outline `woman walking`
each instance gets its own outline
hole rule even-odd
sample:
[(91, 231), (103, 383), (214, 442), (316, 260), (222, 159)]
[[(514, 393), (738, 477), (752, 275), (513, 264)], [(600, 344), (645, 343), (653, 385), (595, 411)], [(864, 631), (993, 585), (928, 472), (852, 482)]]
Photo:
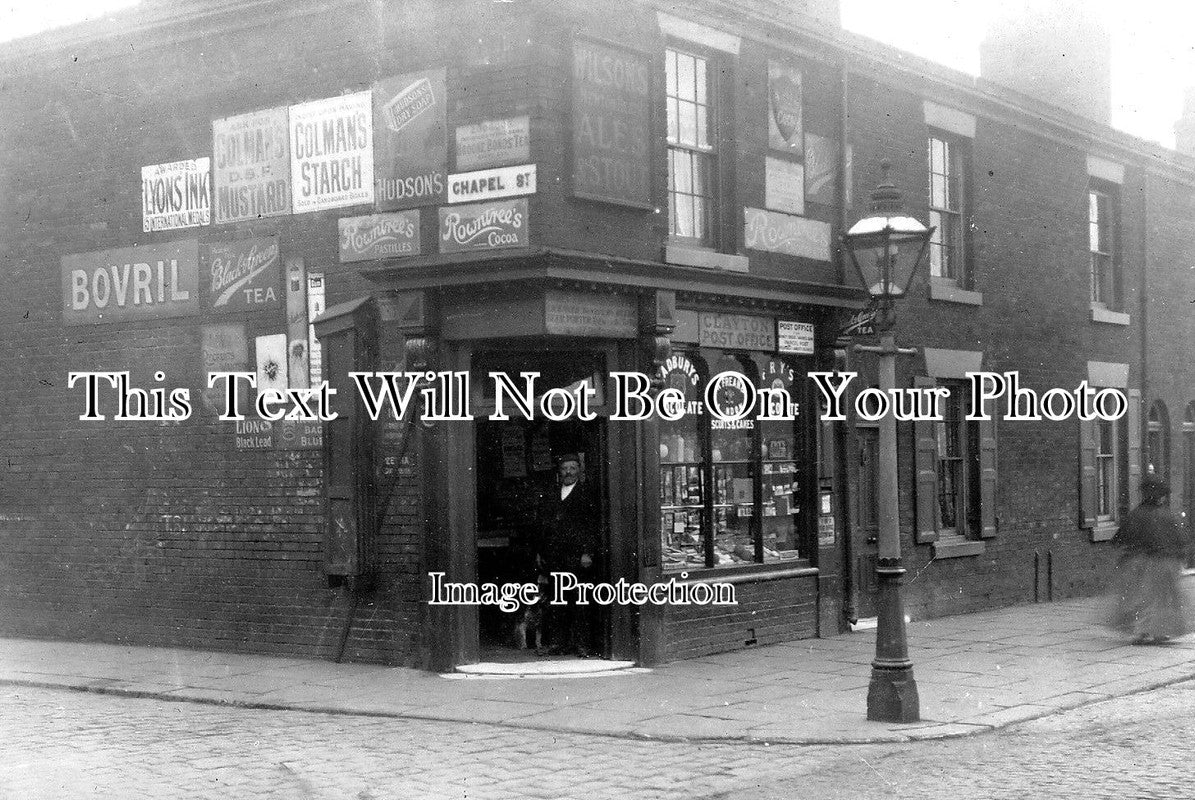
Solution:
[(1111, 627), (1132, 637), (1133, 644), (1162, 644), (1187, 632), (1188, 626), (1184, 599), (1179, 581), (1189, 546), (1182, 524), (1166, 505), (1170, 489), (1166, 481), (1155, 475), (1147, 475), (1141, 483), (1142, 501), (1126, 518), (1113, 540), (1122, 550), (1114, 585), (1115, 608), (1110, 621)]

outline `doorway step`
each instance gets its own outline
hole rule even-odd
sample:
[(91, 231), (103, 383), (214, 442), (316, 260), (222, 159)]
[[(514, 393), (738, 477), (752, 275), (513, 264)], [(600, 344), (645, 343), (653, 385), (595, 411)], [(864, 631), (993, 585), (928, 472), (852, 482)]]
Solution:
[(507, 662), (484, 662), (458, 666), (455, 672), (442, 674), (443, 678), (454, 679), (545, 678), (598, 677), (646, 672), (650, 670), (636, 667), (634, 662), (599, 659), (559, 658), (546, 658), (533, 661)]

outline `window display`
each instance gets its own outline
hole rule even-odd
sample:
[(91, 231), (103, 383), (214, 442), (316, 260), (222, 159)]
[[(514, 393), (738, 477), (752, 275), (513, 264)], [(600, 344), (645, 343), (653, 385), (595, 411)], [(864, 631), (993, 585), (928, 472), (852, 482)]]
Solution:
[[(757, 420), (755, 410), (740, 420), (716, 420), (704, 410), (701, 389), (712, 376), (731, 371), (757, 387), (783, 390), (790, 397), (797, 387), (795, 368), (779, 356), (705, 349), (673, 353), (662, 369), (664, 385), (682, 391), (688, 408), (695, 411), (676, 421), (660, 421), (660, 459), (661, 539), (664, 569), (683, 570), (796, 560), (809, 555), (801, 543), (806, 517), (802, 499), (805, 488), (804, 417), (788, 420)], [(722, 409), (731, 410), (747, 400), (739, 379), (728, 379), (715, 386)]]

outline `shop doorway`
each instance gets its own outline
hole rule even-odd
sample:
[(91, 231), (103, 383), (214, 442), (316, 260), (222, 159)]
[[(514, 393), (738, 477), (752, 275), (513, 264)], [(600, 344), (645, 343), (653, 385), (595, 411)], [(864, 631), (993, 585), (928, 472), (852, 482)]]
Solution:
[[(545, 562), (549, 520), (548, 504), (553, 493), (560, 493), (559, 464), (562, 456), (575, 454), (580, 461), (581, 477), (577, 491), (589, 492), (598, 516), (593, 522), (604, 545), (605, 519), (602, 421), (583, 422), (512, 419), (508, 421), (479, 420), (476, 424), (477, 548), (478, 584), (538, 583), (542, 600), (534, 607), (506, 611), (486, 604), (479, 608), (479, 643), (482, 662), (531, 660), (552, 656), (575, 655), (559, 652), (568, 645), (568, 631), (560, 630), (560, 615), (546, 605), (550, 590)], [(594, 612), (585, 649), (594, 656), (608, 655), (606, 619)], [(608, 576), (596, 573), (595, 580), (606, 580)]]
[[(560, 650), (583, 650), (596, 657), (610, 656), (610, 615), (597, 606), (589, 610), (587, 635), (571, 642), (564, 627), (569, 620), (546, 602), (550, 593), (548, 561), (560, 554), (550, 543), (551, 500), (560, 498), (559, 462), (564, 455), (575, 455), (581, 464), (579, 489), (594, 510), (591, 522), (599, 550), (589, 581), (609, 581), (607, 507), (607, 440), (603, 411), (606, 367), (604, 353), (588, 351), (493, 351), (475, 354), (471, 370), (476, 402), (475, 443), (477, 583), (481, 584), (538, 583), (542, 600), (534, 606), (505, 611), (489, 604), (478, 607), (478, 653), (482, 662), (524, 661), (571, 657)], [(507, 420), (492, 420), (495, 400), (491, 372), (501, 372), (516, 378), (526, 372), (536, 373), (535, 398), (554, 388), (576, 389), (583, 383), (595, 388), (592, 406), (597, 418), (553, 421), (538, 413), (530, 420), (506, 404)]]

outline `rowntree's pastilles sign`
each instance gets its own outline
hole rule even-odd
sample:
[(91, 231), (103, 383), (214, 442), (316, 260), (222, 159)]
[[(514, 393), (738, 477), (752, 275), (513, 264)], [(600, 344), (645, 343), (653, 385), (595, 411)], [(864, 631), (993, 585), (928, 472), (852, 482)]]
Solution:
[(63, 325), (75, 325), (193, 315), (199, 311), (199, 267), (198, 240), (190, 239), (181, 241), (63, 256), (61, 261), (63, 298)]
[(400, 212), (339, 219), (339, 256), (342, 263), (394, 257), (419, 255), (421, 251), (420, 244), (420, 213), (418, 209)]
[(443, 203), (446, 184), (448, 141), (444, 69), (438, 69), (401, 75), (378, 82), (373, 89), (376, 150), (376, 207), (381, 211)]
[(650, 183), (649, 130), (651, 115), (651, 71), (647, 58), (637, 53), (582, 39), (573, 42), (572, 111), (572, 193), (581, 198), (651, 209)]
[(215, 220), (217, 224), (289, 214), (291, 209), (290, 160), (287, 108), (279, 107), (213, 121), (213, 142), (215, 202)]
[(294, 214), (374, 202), (373, 162), (372, 99), (371, 92), (365, 91), (291, 106), (289, 110), (289, 122), (291, 153), (292, 202)]
[(440, 253), (463, 252), (527, 246), (529, 241), (527, 227), (528, 207), (526, 199), (471, 205), (463, 205), (440, 208), (439, 241)]
[(142, 167), (143, 232), (161, 231), (206, 225), (210, 223), (210, 158), (203, 158), (173, 162)]
[(207, 304), (216, 313), (280, 308), (283, 304), (281, 286), (281, 260), (279, 256), (279, 241), (277, 235), (222, 243), (214, 243), (208, 246), (207, 272), (205, 278)]

